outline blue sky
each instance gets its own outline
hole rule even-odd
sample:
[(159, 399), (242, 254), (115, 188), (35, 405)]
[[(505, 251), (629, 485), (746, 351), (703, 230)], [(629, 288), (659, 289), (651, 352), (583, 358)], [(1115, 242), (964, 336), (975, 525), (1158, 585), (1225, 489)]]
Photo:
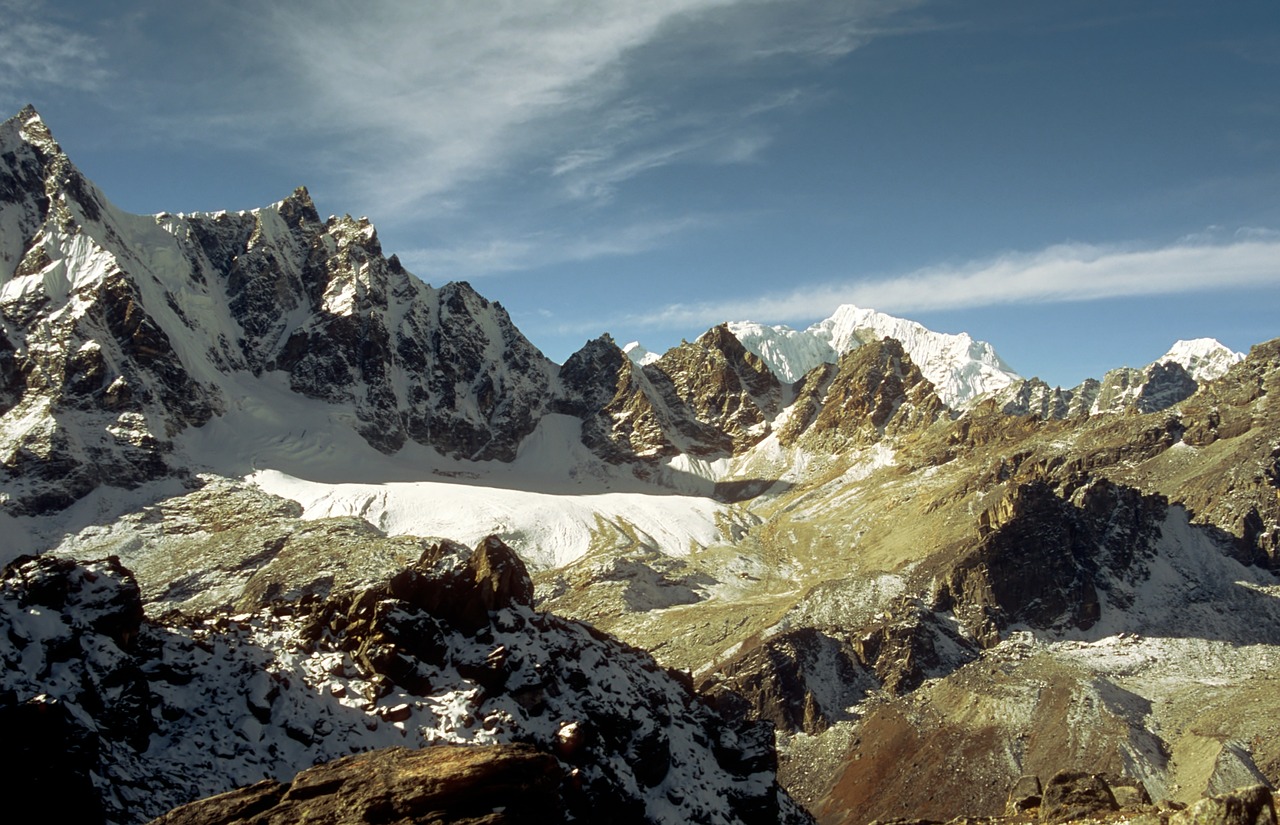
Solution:
[(308, 185), (321, 213), (367, 215), (377, 224), (384, 248), (430, 284), (463, 279), (505, 306), (530, 339), (558, 362), (602, 331), (659, 351), (726, 319), (808, 326), (848, 301), (989, 341), (1015, 369), (1067, 387), (1113, 366), (1146, 364), (1179, 338), (1216, 337), (1238, 350), (1280, 334), (1280, 5), (1273, 0), (1212, 4), (1198, 1), (716, 0), (333, 3), (329, 0), (196, 3), (0, 0), (0, 105), (8, 115), (33, 102), (77, 165), (121, 207), (139, 213), (255, 208)]

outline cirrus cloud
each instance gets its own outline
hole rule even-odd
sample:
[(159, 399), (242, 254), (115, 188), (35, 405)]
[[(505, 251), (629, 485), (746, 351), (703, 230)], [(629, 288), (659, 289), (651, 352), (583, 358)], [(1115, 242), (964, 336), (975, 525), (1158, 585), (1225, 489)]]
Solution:
[(935, 266), (894, 277), (825, 284), (791, 292), (695, 304), (674, 304), (617, 319), (615, 326), (660, 329), (693, 325), (706, 327), (728, 320), (754, 320), (769, 323), (804, 322), (827, 316), (838, 305), (851, 304), (893, 313), (914, 313), (1019, 304), (1071, 302), (1150, 295), (1184, 294), (1212, 290), (1235, 290), (1280, 287), (1280, 239), (1254, 227), (1238, 241), (1218, 244), (1182, 243), (1156, 248), (1119, 247), (1084, 244), (1059, 244), (1034, 253), (1010, 253), (957, 266)]

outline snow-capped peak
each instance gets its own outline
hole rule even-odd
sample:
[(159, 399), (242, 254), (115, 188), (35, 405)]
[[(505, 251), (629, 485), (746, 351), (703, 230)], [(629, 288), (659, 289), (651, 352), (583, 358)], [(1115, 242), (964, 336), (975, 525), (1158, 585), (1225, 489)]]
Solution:
[(919, 323), (851, 305), (842, 305), (828, 318), (800, 332), (785, 326), (769, 326), (751, 322), (730, 322), (729, 328), (748, 350), (761, 357), (783, 381), (793, 382), (821, 363), (834, 363), (841, 354), (869, 342), (888, 337), (898, 340), (923, 373), (935, 386), (941, 398), (951, 406), (961, 406), (978, 396), (1007, 386), (1020, 378), (995, 352), (990, 344), (975, 340), (966, 333), (950, 334), (933, 332)]
[(644, 366), (656, 362), (661, 356), (648, 350), (637, 341), (632, 341), (622, 348), (624, 353), (636, 364), (640, 366)]
[(1244, 358), (1243, 354), (1232, 350), (1213, 338), (1199, 338), (1190, 340), (1179, 340), (1161, 357), (1154, 363), (1159, 364), (1171, 362), (1180, 363), (1197, 382), (1217, 379), (1226, 373), (1231, 366)]

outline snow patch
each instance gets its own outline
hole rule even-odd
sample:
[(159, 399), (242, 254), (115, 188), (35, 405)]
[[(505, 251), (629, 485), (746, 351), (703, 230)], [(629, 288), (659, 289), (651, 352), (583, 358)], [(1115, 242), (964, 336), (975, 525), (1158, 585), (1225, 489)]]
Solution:
[(686, 556), (694, 547), (704, 547), (724, 540), (719, 525), (727, 516), (728, 506), (704, 497), (632, 493), (558, 494), (438, 481), (333, 484), (309, 481), (274, 470), (260, 470), (247, 478), (267, 492), (299, 502), (308, 520), (336, 516), (354, 516), (365, 519), (389, 534), (448, 538), (471, 545), (492, 534), (499, 536), (535, 568), (562, 567), (586, 555), (602, 527), (612, 525), (640, 536), (646, 545), (672, 556)]

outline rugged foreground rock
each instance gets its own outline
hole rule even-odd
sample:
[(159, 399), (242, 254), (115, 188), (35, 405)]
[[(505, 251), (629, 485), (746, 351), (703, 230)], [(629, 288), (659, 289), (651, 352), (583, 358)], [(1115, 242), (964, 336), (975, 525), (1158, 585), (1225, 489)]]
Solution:
[[(343, 811), (363, 806), (372, 821), (399, 821), (439, 810), (441, 821), (783, 822), (808, 821), (777, 786), (771, 725), (727, 721), (696, 697), (687, 682), (661, 668), (649, 657), (585, 626), (533, 611), (530, 579), (518, 557), (496, 538), (470, 549), (448, 542), (427, 543), (418, 561), (379, 585), (354, 589), (262, 588), (234, 599), (240, 612), (169, 613), (163, 621), (145, 618), (140, 587), (114, 557), (85, 563), (48, 556), (20, 559), (7, 568), (0, 586), (0, 609), (8, 632), (1, 642), (0, 716), (29, 743), (3, 775), (11, 795), (34, 788), (58, 789), (49, 803), (52, 812), (79, 822), (140, 823), (193, 800), (249, 784), (237, 797), (174, 814), (172, 821), (299, 821), (351, 821)], [(294, 778), (300, 770), (363, 750), (377, 753), (322, 767)], [(429, 749), (412, 757), (390, 745)]]
[(361, 825), (375, 821), (387, 825), (417, 825), (421, 823), (455, 823), (459, 825), (536, 825), (552, 821), (561, 808), (560, 789), (567, 778), (556, 758), (525, 745), (487, 746), (442, 745), (419, 750), (393, 748), (347, 757), (303, 771), (287, 783), (266, 780), (248, 787), (185, 805), (154, 820), (153, 825), (286, 825), (303, 822), (319, 825)]

